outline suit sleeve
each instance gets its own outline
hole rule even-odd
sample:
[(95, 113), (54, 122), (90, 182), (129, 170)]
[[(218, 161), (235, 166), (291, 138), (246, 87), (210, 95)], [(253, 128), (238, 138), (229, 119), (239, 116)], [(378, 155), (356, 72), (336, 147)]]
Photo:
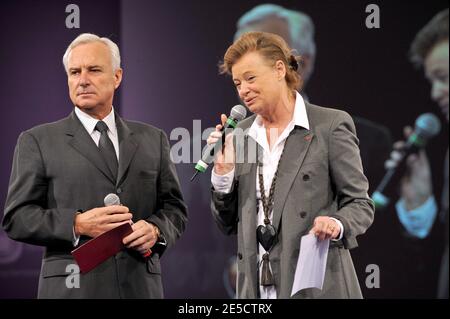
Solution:
[(344, 229), (343, 242), (346, 248), (350, 249), (357, 246), (356, 236), (362, 234), (366, 231), (373, 221), (374, 215), (374, 206), (372, 201), (368, 195), (368, 181), (364, 174), (361, 161), (354, 123), (350, 116), (344, 112), (340, 112), (331, 126), (329, 137), (329, 158), (330, 172), (336, 193), (338, 205), (338, 210), (332, 217), (339, 219), (343, 223)]
[(2, 225), (8, 236), (12, 239), (35, 245), (47, 246), (62, 243), (71, 245), (73, 238), (73, 223), (77, 208), (59, 208), (47, 209), (47, 199), (49, 188), (48, 178), (46, 175), (45, 166), (39, 145), (35, 137), (29, 132), (25, 132), (20, 135), (15, 149), (10, 180)]
[[(187, 221), (187, 209), (182, 196), (180, 185), (176, 171), (175, 166), (170, 158), (170, 148), (167, 136), (161, 131), (160, 139), (161, 147), (161, 155), (160, 172), (157, 184), (157, 196), (158, 206), (157, 211), (146, 220), (156, 225), (160, 230), (162, 236), (166, 242), (168, 247), (172, 246), (181, 235), (185, 228)], [(160, 256), (163, 252), (165, 247), (159, 250)]]
[(234, 180), (231, 189), (229, 193), (218, 192), (212, 186), (211, 193), (211, 209), (213, 217), (216, 223), (221, 231), (228, 235), (235, 234), (237, 233), (238, 217), (238, 181)]

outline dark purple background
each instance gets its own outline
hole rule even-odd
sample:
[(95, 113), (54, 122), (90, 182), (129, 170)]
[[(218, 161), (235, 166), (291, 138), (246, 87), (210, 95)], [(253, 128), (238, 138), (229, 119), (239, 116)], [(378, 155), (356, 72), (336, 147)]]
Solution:
[[(202, 119), (202, 129), (215, 125), (221, 113), (225, 113), (238, 102), (229, 78), (218, 75), (217, 65), (233, 38), (237, 18), (261, 1), (142, 1), (93, 1), (77, 0), (81, 13), (81, 29), (65, 28), (65, 8), (71, 1), (16, 1), (0, 1), (0, 68), (2, 75), (0, 90), (1, 137), (0, 188), (0, 206), (4, 205), (15, 143), (20, 132), (41, 123), (53, 121), (67, 115), (72, 109), (68, 96), (66, 79), (61, 60), (66, 47), (79, 33), (90, 32), (109, 37), (120, 45), (125, 78), (113, 104), (125, 118), (146, 122), (162, 128), (169, 134), (175, 127), (184, 127), (192, 131), (192, 119)], [(307, 88), (310, 101), (321, 106), (337, 107), (387, 126), (396, 140), (401, 138), (403, 125), (412, 124), (420, 113), (432, 111), (440, 116), (439, 111), (429, 97), (429, 87), (420, 71), (415, 70), (407, 60), (407, 52), (414, 35), (435, 13), (448, 6), (448, 1), (377, 1), (381, 10), (381, 29), (365, 29), (365, 6), (371, 2), (358, 1), (304, 0), (275, 2), (290, 8), (301, 10), (310, 15), (315, 22), (317, 51), (315, 70)], [(214, 224), (209, 211), (209, 174), (204, 174), (194, 185), (188, 182), (193, 165), (181, 164), (177, 167), (189, 210), (189, 222), (181, 241), (163, 257), (163, 278), (166, 298), (211, 298), (228, 297), (222, 277), (228, 261), (234, 252), (236, 238), (223, 236)], [(0, 240), (7, 240), (4, 246), (16, 251), (22, 248), (22, 254), (16, 262), (0, 263), (0, 298), (35, 298), (42, 249), (4, 239), (4, 233), (0, 229)], [(448, 127), (429, 147), (438, 197), (442, 184), (442, 165), (448, 142)], [(423, 296), (433, 297), (438, 266), (436, 251), (418, 256), (426, 262), (427, 268)], [(366, 293), (370, 297), (412, 296), (408, 287), (401, 287), (395, 292), (383, 290), (383, 280), (381, 289)], [(382, 246), (387, 258), (401, 253)]]

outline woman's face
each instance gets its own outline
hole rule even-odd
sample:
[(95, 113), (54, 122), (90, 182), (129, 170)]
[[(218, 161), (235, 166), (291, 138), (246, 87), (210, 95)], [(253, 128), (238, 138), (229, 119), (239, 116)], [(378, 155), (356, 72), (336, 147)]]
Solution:
[(233, 66), (232, 71), (233, 81), (237, 89), (239, 96), (252, 113), (263, 114), (268, 111), (270, 106), (275, 106), (280, 98), (282, 85), (287, 86), (284, 77), (286, 71), (284, 65), (281, 61), (277, 61), (274, 66), (259, 53), (255, 51), (244, 54)]

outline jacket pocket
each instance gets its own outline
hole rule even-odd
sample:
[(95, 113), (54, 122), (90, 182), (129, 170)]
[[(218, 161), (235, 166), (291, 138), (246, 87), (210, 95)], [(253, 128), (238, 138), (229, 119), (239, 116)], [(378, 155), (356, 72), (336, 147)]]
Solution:
[(148, 184), (155, 184), (157, 179), (158, 172), (156, 171), (149, 171), (145, 170), (147, 171), (141, 171), (139, 175), (142, 182)]
[(54, 259), (44, 260), (41, 273), (43, 278), (46, 278), (60, 276), (68, 276), (75, 273), (79, 273), (79, 268), (75, 260), (68, 258), (63, 258), (61, 259)]
[(153, 254), (152, 257), (147, 260), (147, 271), (152, 274), (161, 274), (161, 266), (159, 256), (158, 254)]

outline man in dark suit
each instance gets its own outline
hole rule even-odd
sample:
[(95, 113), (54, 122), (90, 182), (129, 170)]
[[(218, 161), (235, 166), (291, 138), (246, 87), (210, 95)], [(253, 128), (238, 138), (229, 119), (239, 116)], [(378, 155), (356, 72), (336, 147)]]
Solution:
[[(187, 213), (174, 166), (169, 157), (169, 144), (166, 135), (160, 129), (141, 123), (122, 120), (112, 106), (114, 92), (121, 83), (120, 53), (117, 45), (108, 39), (91, 34), (82, 34), (70, 44), (63, 58), (63, 62), (67, 73), (70, 98), (75, 106), (74, 111), (65, 119), (33, 128), (21, 134), (15, 150), (11, 177), (2, 225), (10, 238), (31, 244), (45, 246), (38, 292), (38, 298), (163, 298), (160, 258), (166, 246), (172, 246), (184, 230), (187, 219)], [(79, 285), (68, 285), (68, 277), (75, 262), (70, 253), (76, 246), (124, 223), (131, 223), (133, 232), (122, 240), (127, 249), (108, 259), (91, 271), (79, 276)], [(104, 207), (103, 200), (108, 193), (117, 193), (123, 205)]]

